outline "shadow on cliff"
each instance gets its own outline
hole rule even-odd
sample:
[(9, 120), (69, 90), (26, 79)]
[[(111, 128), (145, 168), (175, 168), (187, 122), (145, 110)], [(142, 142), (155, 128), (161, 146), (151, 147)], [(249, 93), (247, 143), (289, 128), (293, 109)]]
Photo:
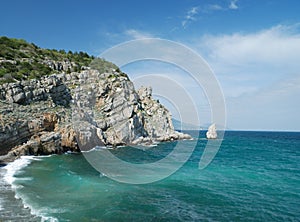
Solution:
[(45, 115), (49, 112), (48, 110), (51, 106), (53, 110), (58, 106), (66, 108), (70, 108), (72, 97), (69, 89), (64, 82), (55, 76), (51, 76), (44, 79), (12, 83), (1, 86), (0, 95), (0, 142), (0, 155), (6, 155), (12, 148), (25, 143), (34, 135), (42, 131), (53, 131), (54, 127), (51, 130), (47, 130)]

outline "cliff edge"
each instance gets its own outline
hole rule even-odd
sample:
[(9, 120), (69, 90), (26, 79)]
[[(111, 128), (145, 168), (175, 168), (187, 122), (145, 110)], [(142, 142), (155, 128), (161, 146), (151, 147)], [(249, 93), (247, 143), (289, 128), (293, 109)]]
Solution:
[(6, 159), (13, 159), (23, 155), (42, 155), (72, 151), (88, 150), (97, 145), (110, 146), (142, 144), (150, 144), (156, 142), (183, 139), (190, 139), (189, 135), (177, 132), (173, 128), (170, 112), (161, 104), (152, 98), (152, 89), (148, 87), (143, 87), (136, 91), (133, 84), (125, 74), (118, 70), (112, 69), (108, 72), (101, 73), (96, 70), (90, 69), (78, 72), (55, 74), (37, 79), (1, 84), (0, 89), (0, 155), (6, 155)]

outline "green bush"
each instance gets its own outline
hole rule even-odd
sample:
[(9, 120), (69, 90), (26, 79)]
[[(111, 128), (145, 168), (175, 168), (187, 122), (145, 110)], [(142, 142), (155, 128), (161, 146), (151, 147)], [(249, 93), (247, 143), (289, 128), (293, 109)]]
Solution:
[(0, 78), (1, 78), (7, 73), (6, 69), (2, 68), (0, 68)]
[(0, 79), (0, 84), (9, 83), (14, 82), (14, 80), (11, 75), (12, 74), (5, 74), (1, 80)]
[(20, 72), (15, 72), (17, 73), (12, 73), (12, 77), (15, 79), (20, 80), (18, 81), (22, 80), (24, 75)]
[(94, 69), (96, 69), (101, 73), (107, 72), (111, 69), (118, 69), (118, 67), (116, 65), (101, 58), (97, 58), (95, 59), (90, 63), (90, 67)]
[[(29, 43), (22, 39), (18, 39), (10, 38), (3, 36), (0, 39), (0, 57), (9, 60), (16, 61), (16, 63), (12, 63), (8, 61), (0, 63), (0, 78), (3, 78), (1, 81), (14, 81), (14, 78), (18, 80), (22, 79), (35, 78), (39, 78), (45, 75), (48, 75), (57, 72), (49, 67), (42, 63), (46, 60), (52, 60), (56, 62), (66, 61), (67, 60), (71, 62), (77, 64), (70, 70), (66, 70), (66, 72), (76, 71), (80, 72), (82, 66), (90, 66), (95, 69), (99, 70), (100, 73), (107, 72), (113, 69), (117, 70), (120, 74), (126, 76), (126, 75), (119, 70), (117, 66), (112, 63), (105, 61), (104, 59), (96, 58), (87, 54), (88, 53), (82, 51), (76, 52), (69, 51), (67, 52), (63, 49), (58, 50), (54, 49), (44, 49), (40, 48), (33, 43)], [(5, 78), (4, 75), (9, 74), (9, 77)]]

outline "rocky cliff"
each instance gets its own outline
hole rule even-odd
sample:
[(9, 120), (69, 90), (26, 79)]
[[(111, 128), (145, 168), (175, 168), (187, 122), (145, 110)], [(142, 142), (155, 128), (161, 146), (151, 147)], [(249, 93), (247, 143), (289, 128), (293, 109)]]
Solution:
[(5, 83), (0, 86), (0, 155), (5, 155), (9, 158), (14, 158), (23, 155), (39, 155), (74, 151), (87, 150), (97, 145), (110, 146), (141, 144), (150, 144), (156, 142), (181, 139), (190, 139), (189, 135), (176, 132), (172, 124), (170, 112), (161, 104), (152, 98), (152, 91), (150, 87), (143, 87), (136, 91), (127, 75), (118, 70), (112, 68), (105, 72), (89, 69), (78, 72), (55, 74), (48, 76), (44, 76), (39, 79), (25, 80), (12, 83)]

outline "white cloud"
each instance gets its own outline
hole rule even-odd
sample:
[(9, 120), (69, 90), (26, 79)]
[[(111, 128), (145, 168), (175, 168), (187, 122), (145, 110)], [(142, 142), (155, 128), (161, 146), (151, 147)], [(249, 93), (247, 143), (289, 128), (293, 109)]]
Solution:
[(211, 4), (213, 5), (208, 5), (206, 8), (209, 10), (214, 11), (223, 10), (224, 9), (221, 5), (215, 4)]
[(199, 14), (207, 14), (211, 13), (215, 11), (223, 11), (235, 9), (235, 10), (239, 8), (237, 5), (238, 0), (231, 0), (230, 4), (227, 6), (228, 5), (216, 4), (206, 4), (199, 6), (190, 8), (186, 13), (182, 22), (181, 23), (182, 27), (185, 28), (186, 28), (188, 24), (192, 22), (197, 21)]
[(126, 35), (132, 39), (138, 39), (151, 38), (155, 37), (152, 34), (136, 30), (137, 29), (129, 29), (124, 32), (125, 34)]
[(248, 86), (252, 86), (258, 88), (270, 82), (278, 80), (284, 76), (286, 76), (300, 70), (300, 65), (299, 61), (300, 55), (300, 35), (295, 31), (299, 25), (287, 26), (280, 25), (275, 27), (255, 33), (246, 34), (236, 33), (231, 35), (213, 36), (206, 36), (201, 39), (200, 44), (200, 51), (204, 53), (209, 62), (217, 73), (224, 79)]
[(250, 129), (274, 129), (279, 130), (283, 129), (300, 130), (300, 120), (297, 113), (300, 113), (300, 103), (295, 102), (299, 99), (300, 93), (300, 34), (299, 30), (300, 24), (296, 24), (290, 26), (280, 25), (254, 33), (235, 33), (230, 35), (208, 36), (202, 37), (198, 43), (198, 49), (207, 60), (215, 72), (222, 86), (227, 99), (229, 124), (229, 128)]
[(192, 7), (192, 8), (188, 10), (185, 16), (183, 21), (182, 22), (182, 27), (185, 28), (186, 28), (187, 24), (192, 21), (195, 21), (196, 20), (196, 16), (198, 13), (199, 8), (197, 7)]
[(238, 9), (238, 8), (237, 4), (238, 0), (231, 0), (230, 4), (229, 4), (228, 8), (234, 10)]

